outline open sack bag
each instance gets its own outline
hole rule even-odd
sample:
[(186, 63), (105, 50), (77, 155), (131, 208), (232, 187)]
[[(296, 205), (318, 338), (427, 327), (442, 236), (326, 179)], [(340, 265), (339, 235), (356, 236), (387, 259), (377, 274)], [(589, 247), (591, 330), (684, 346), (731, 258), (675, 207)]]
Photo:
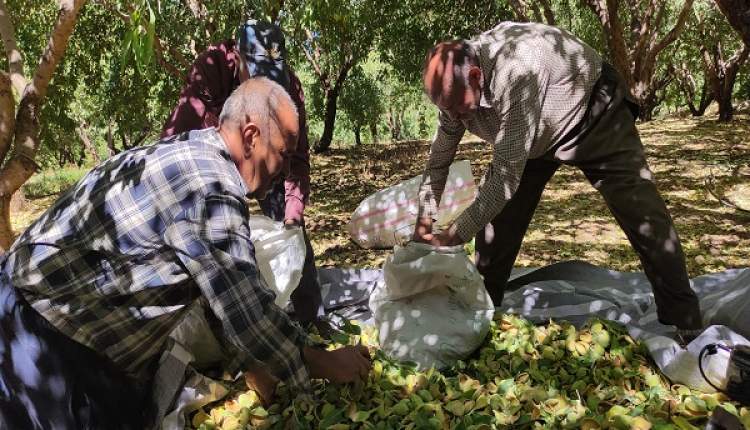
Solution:
[(387, 258), (383, 268), (383, 278), (374, 289), (369, 301), (378, 330), (381, 349), (390, 356), (399, 360), (416, 362), (421, 368), (443, 368), (467, 357), (481, 345), (487, 335), (494, 313), (493, 303), (484, 286), (483, 278), (468, 257), (462, 246), (440, 247), (411, 242), (404, 246), (396, 246), (392, 255)]
[[(419, 204), (418, 198), (419, 188), (422, 181), (422, 174), (374, 193), (363, 200), (352, 214), (347, 228), (352, 240), (364, 249), (388, 249), (397, 244), (407, 241), (413, 232), (417, 217)], [(474, 201), (477, 191), (471, 168), (471, 163), (466, 159), (451, 164), (437, 214), (436, 225), (448, 225), (456, 218)]]

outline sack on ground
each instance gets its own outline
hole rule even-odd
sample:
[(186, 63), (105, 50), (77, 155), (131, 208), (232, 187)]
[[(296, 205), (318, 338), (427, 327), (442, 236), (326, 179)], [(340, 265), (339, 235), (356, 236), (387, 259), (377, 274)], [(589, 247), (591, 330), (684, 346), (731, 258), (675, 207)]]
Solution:
[(302, 229), (297, 227), (290, 228), (265, 216), (253, 215), (249, 217), (250, 234), (255, 250), (255, 255), (259, 271), (269, 288), (276, 292), (276, 298), (275, 303), (282, 308), (286, 306), (294, 290), (298, 287), (302, 274), (306, 251)]
[(370, 304), (379, 332), (380, 346), (386, 354), (398, 360), (416, 362), (420, 368), (443, 368), (453, 365), (457, 360), (466, 358), (482, 344), (488, 332), (494, 313), (493, 303), (484, 286), (483, 279), (461, 246), (451, 247), (434, 247), (430, 245), (412, 242), (403, 247), (396, 246), (393, 254), (387, 258), (383, 268), (383, 281), (379, 282), (370, 298)]
[[(418, 191), (423, 176), (420, 175), (373, 194), (364, 199), (352, 214), (347, 228), (353, 241), (364, 248), (389, 248), (408, 239), (413, 232), (418, 212)], [(451, 165), (439, 208), (437, 218), (437, 225), (448, 225), (473, 202), (477, 192), (469, 161), (461, 160)]]

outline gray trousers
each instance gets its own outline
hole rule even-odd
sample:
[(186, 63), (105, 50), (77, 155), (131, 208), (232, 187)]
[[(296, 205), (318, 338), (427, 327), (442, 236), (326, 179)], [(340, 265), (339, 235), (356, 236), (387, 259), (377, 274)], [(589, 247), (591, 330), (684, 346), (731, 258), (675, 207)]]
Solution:
[[(668, 210), (654, 183), (635, 124), (634, 112), (638, 108), (629, 98), (627, 85), (611, 65), (605, 64), (592, 94), (586, 113), (582, 122), (542, 157), (528, 161), (518, 189), (499, 215), (486, 228), (491, 228), (494, 234), (487, 234), (482, 230), (476, 236), (476, 261), (478, 269), (485, 279), (485, 284), (496, 305), (501, 303), (506, 285), (525, 234), (546, 184), (561, 164), (571, 165), (580, 169), (589, 181), (602, 195), (608, 207), (640, 258), (644, 271), (653, 287), (659, 322), (691, 330), (702, 327), (698, 298), (690, 287), (682, 247)], [(484, 237), (493, 237), (498, 239), (490, 242)]]
[[(306, 249), (306, 256), (299, 286), (294, 291), (291, 296), (295, 319), (303, 323), (308, 323), (325, 314), (322, 299), (320, 286), (314, 260), (314, 253), (306, 230), (303, 226), (303, 232)], [(285, 210), (285, 189), (283, 180), (277, 182), (264, 200), (258, 201), (264, 215), (277, 221), (284, 222)]]

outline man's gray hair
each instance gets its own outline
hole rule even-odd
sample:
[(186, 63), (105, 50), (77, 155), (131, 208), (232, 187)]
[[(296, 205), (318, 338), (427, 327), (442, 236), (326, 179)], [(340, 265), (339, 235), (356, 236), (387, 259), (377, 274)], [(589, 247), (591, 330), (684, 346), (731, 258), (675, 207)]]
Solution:
[(219, 117), (219, 125), (230, 124), (241, 126), (251, 120), (258, 124), (264, 134), (268, 136), (268, 129), (271, 120), (278, 122), (277, 112), (283, 108), (290, 108), (297, 115), (297, 108), (287, 91), (279, 84), (265, 77), (255, 77), (245, 81), (236, 89), (225, 102)]

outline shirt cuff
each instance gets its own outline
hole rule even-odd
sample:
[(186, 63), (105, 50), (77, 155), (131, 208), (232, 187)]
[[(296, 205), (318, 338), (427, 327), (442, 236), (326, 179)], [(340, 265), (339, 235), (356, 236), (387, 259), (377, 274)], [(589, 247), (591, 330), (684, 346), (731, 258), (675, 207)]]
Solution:
[(471, 241), (475, 236), (485, 225), (476, 222), (476, 217), (473, 216), (472, 210), (472, 206), (470, 206), (455, 220), (456, 228), (456, 235), (465, 243)]

